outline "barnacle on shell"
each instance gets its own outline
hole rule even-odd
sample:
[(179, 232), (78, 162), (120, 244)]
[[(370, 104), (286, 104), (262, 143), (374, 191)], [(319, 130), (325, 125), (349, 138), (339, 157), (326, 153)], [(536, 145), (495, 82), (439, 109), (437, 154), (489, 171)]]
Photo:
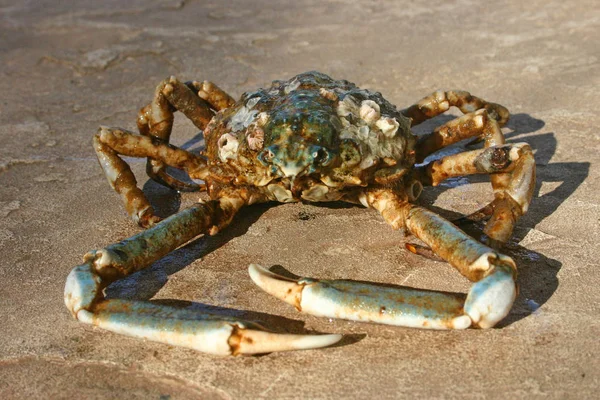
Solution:
[[(255, 110), (252, 110), (246, 106), (242, 106), (237, 112), (231, 119), (229, 122), (229, 127), (233, 132), (237, 132), (247, 128), (254, 120), (259, 111)], [(253, 99), (247, 102), (249, 103), (255, 99)]]
[(246, 102), (246, 108), (251, 109), (260, 101), (260, 97), (254, 97), (250, 99)]
[(340, 101), (336, 110), (338, 116), (342, 117), (350, 115), (358, 115), (358, 106), (351, 96), (347, 96), (341, 101)]
[(265, 135), (263, 129), (258, 126), (251, 130), (250, 130), (247, 136), (248, 147), (252, 150), (256, 151), (262, 149), (264, 144), (264, 139)]
[(369, 125), (371, 125), (380, 118), (380, 106), (375, 102), (371, 100), (364, 100), (361, 104), (359, 112), (360, 118), (364, 121)]
[(378, 120), (375, 124), (381, 131), (386, 137), (391, 138), (395, 135), (399, 127), (399, 122), (394, 118), (387, 118), (385, 117)]
[(367, 141), (369, 138), (370, 130), (368, 126), (359, 126), (357, 130), (357, 137), (362, 141)]
[(237, 138), (229, 133), (225, 133), (218, 139), (219, 156), (222, 161), (226, 161), (228, 159), (234, 159), (236, 158), (239, 145)]
[(301, 83), (298, 79), (294, 79), (285, 86), (284, 89), (285, 94), (288, 94), (297, 89), (301, 84)]
[(256, 118), (256, 124), (259, 126), (265, 126), (268, 120), (268, 115), (266, 112), (262, 112), (258, 114)]
[(337, 94), (333, 91), (329, 90), (325, 88), (320, 88), (319, 92), (321, 96), (331, 101), (336, 101), (339, 99), (338, 98)]

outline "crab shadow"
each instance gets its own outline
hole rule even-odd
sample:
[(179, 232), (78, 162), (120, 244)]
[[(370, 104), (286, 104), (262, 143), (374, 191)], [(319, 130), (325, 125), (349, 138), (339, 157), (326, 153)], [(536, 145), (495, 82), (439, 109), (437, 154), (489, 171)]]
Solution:
[[(535, 152), (536, 166), (536, 182), (533, 199), (527, 213), (519, 220), (512, 237), (501, 251), (512, 257), (518, 265), (518, 278), (519, 294), (511, 312), (497, 327), (507, 326), (534, 313), (539, 313), (538, 309), (551, 297), (558, 287), (557, 273), (563, 265), (560, 261), (550, 258), (538, 252), (527, 249), (519, 244), (528, 234), (537, 232), (534, 227), (550, 215), (568, 198), (572, 195), (588, 176), (591, 163), (579, 162), (555, 163), (550, 162), (557, 150), (557, 141), (554, 132), (540, 132), (545, 125), (544, 121), (534, 118), (527, 114), (512, 115), (506, 127), (512, 131), (505, 135), (508, 143), (527, 142)], [(421, 202), (425, 206), (452, 221), (464, 216), (432, 205), (442, 193), (453, 188), (474, 183), (489, 182), (489, 177), (478, 175), (464, 178), (449, 179), (436, 188), (426, 188)], [(459, 227), (479, 241), (483, 232), (483, 223), (471, 223)], [(433, 154), (432, 159), (466, 150), (463, 142), (443, 150), (443, 154)], [(555, 188), (540, 195), (543, 186)], [(440, 125), (440, 120), (433, 119), (432, 126)]]

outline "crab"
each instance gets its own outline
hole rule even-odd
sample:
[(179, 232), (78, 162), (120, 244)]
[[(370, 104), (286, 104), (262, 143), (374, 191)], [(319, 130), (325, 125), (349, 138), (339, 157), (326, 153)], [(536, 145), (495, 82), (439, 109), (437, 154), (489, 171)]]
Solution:
[[(344, 280), (288, 279), (258, 265), (249, 265), (249, 277), (262, 289), (305, 313), (326, 317), (430, 329), (492, 328), (508, 314), (517, 294), (515, 261), (498, 250), (508, 240), (518, 219), (526, 212), (531, 201), (535, 179), (535, 162), (531, 148), (526, 143), (506, 144), (501, 128), (509, 119), (508, 109), (461, 91), (437, 91), (401, 112), (377, 92), (361, 89), (346, 80), (335, 80), (319, 72), (305, 72), (286, 81), (275, 81), (270, 88), (244, 93), (237, 102), (212, 82), (182, 82), (171, 76), (158, 85), (152, 102), (140, 110), (137, 122), (140, 135), (122, 129), (101, 127), (93, 139), (93, 146), (110, 185), (121, 197), (129, 216), (144, 229), (130, 238), (86, 254), (82, 263), (69, 273), (65, 289), (65, 304), (76, 319), (111, 331), (219, 355), (254, 354), (325, 347), (342, 339), (342, 334), (278, 334), (252, 323), (218, 315), (198, 314), (188, 309), (173, 308), (148, 302), (105, 298), (104, 289), (112, 283), (144, 268), (201, 234), (214, 235), (226, 227), (243, 206), (265, 202), (317, 202), (346, 201), (377, 210), (392, 228), (415, 236), (473, 283), (467, 294), (441, 292)], [(424, 186), (434, 186), (448, 178), (473, 174), (489, 174), (494, 193), (493, 201), (467, 218), (487, 220), (484, 230), (485, 244), (467, 235), (454, 224), (415, 203)], [(206, 191), (210, 198), (165, 219), (158, 218), (137, 183), (132, 171), (120, 156), (147, 158), (147, 172), (151, 179), (179, 191)], [(169, 144), (175, 111), (181, 111), (205, 136), (205, 152), (199, 155)], [(465, 114), (420, 137), (413, 134), (410, 128), (455, 106)], [(470, 137), (484, 141), (483, 148), (442, 157), (424, 164), (424, 158), (449, 145)], [(167, 166), (184, 170), (191, 179), (185, 182), (167, 173)], [(408, 250), (419, 253), (419, 247), (407, 245)]]

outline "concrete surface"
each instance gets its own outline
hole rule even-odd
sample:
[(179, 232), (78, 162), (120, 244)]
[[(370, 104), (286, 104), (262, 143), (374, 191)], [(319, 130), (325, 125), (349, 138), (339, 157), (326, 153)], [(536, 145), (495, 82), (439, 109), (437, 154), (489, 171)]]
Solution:
[[(598, 198), (599, 162), (600, 13), (597, 1), (452, 1), (441, 4), (403, 1), (354, 2), (350, 0), (270, 2), (266, 1), (100, 1), (59, 2), (47, 1), (0, 1), (0, 398), (149, 398), (366, 398), (375, 395), (384, 398), (591, 398), (600, 389), (598, 244), (600, 207)], [(84, 253), (137, 233), (96, 163), (90, 138), (100, 124), (134, 129), (137, 109), (149, 101), (155, 85), (166, 76), (212, 80), (237, 97), (244, 91), (312, 68), (381, 92), (401, 108), (438, 88), (461, 88), (506, 106), (515, 114), (505, 130), (510, 141), (527, 141), (535, 149), (538, 172), (536, 197), (506, 250), (520, 265), (520, 294), (510, 315), (497, 329), (436, 332), (328, 320), (303, 315), (256, 289), (247, 276), (247, 264), (279, 265), (295, 274), (328, 278), (338, 277), (451, 290), (466, 290), (469, 284), (447, 265), (406, 253), (403, 236), (390, 230), (374, 212), (354, 207), (316, 207), (302, 204), (251, 207), (228, 232), (214, 238), (200, 238), (142, 273), (110, 289), (111, 296), (181, 300), (257, 320), (278, 330), (348, 333), (341, 346), (322, 350), (275, 354), (259, 357), (218, 358), (191, 351), (119, 336), (75, 322), (62, 304), (64, 278)], [(450, 217), (473, 210), (491, 200), (490, 188), (485, 179), (456, 180), (427, 194), (422, 202)], [(146, 180), (143, 161), (133, 160), (134, 169), (162, 216), (194, 202), (197, 194), (178, 195)], [(173, 142), (196, 147), (199, 134), (190, 123), (178, 118)]]

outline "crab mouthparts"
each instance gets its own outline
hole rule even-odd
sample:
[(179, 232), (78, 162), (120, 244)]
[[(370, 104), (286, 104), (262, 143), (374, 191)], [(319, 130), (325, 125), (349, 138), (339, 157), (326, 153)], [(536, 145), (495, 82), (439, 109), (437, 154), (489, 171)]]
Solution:
[(302, 175), (298, 176), (292, 176), (282, 177), (277, 179), (272, 182), (292, 192), (292, 197), (297, 200), (301, 200), (304, 192), (320, 182), (320, 180), (315, 176), (310, 176), (302, 172)]
[(291, 164), (287, 164), (279, 166), (279, 168), (283, 174), (284, 177), (290, 178), (291, 181), (294, 181), (296, 176), (299, 176), (305, 170), (307, 166), (305, 165), (299, 165), (295, 163), (289, 163)]

